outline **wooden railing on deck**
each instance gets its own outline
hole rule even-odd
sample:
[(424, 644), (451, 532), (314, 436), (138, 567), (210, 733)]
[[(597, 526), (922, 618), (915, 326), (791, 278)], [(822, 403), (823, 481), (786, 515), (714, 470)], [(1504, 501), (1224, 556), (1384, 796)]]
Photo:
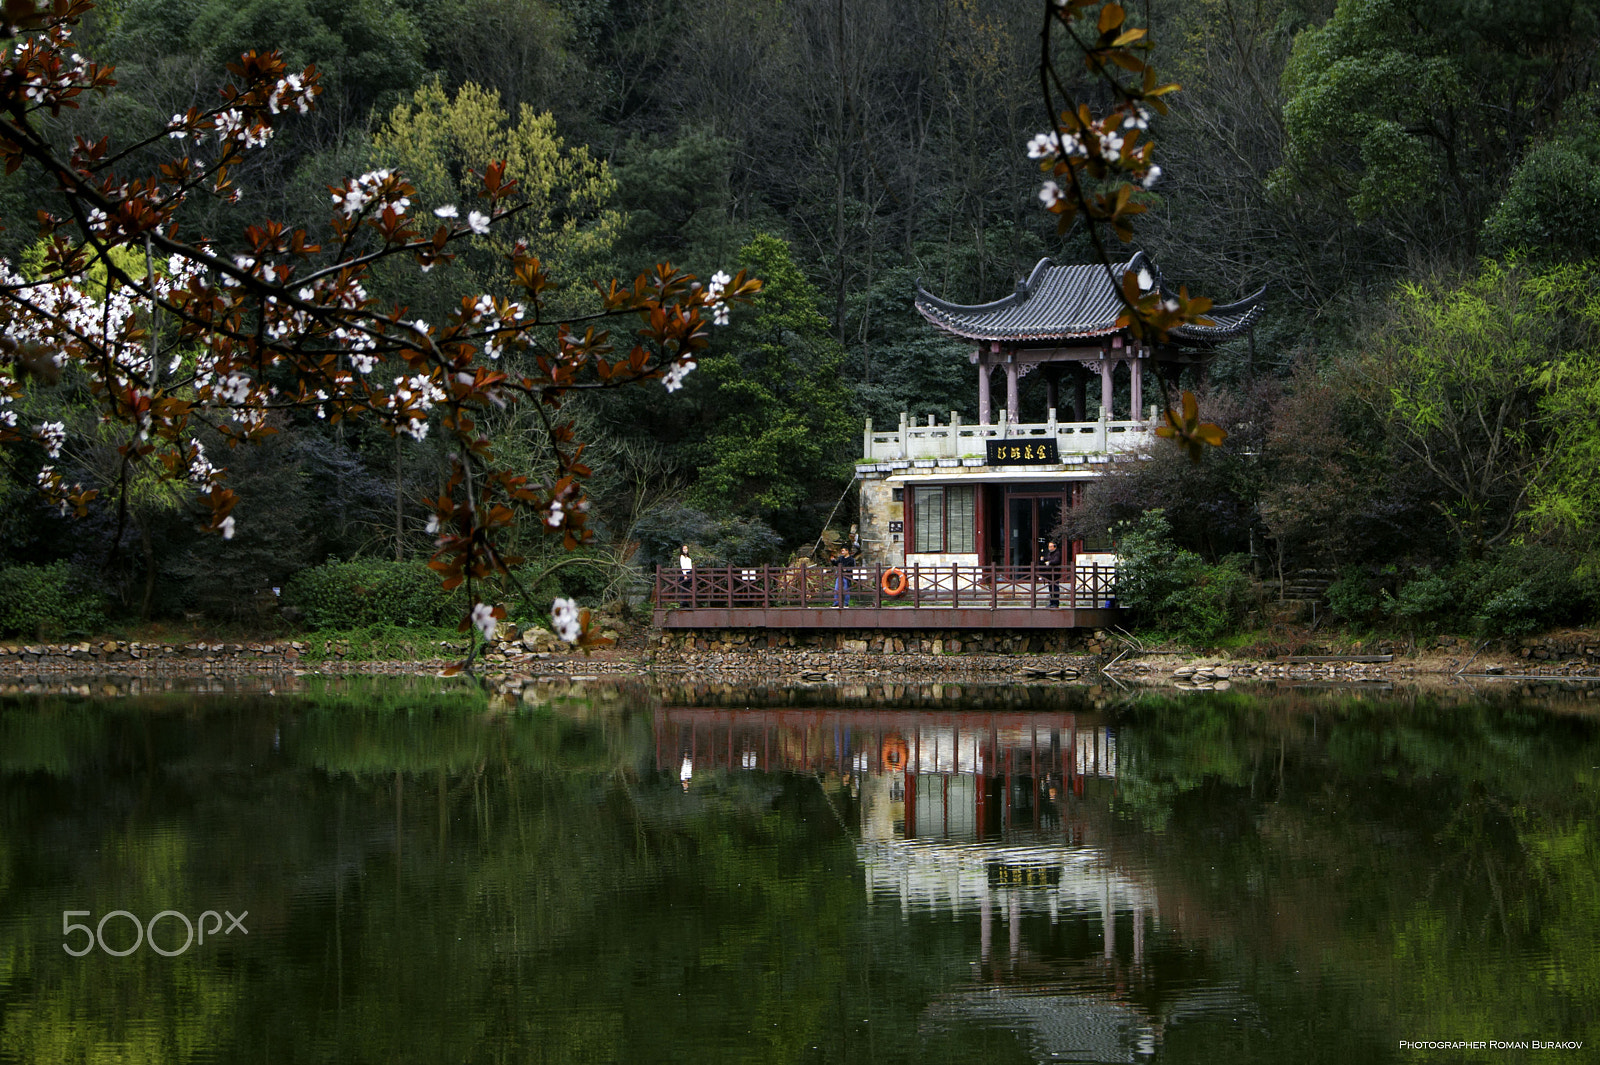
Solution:
[(906, 587), (898, 597), (885, 594), (883, 577), (890, 567), (875, 564), (854, 567), (850, 572), (848, 604), (838, 584), (841, 570), (832, 566), (698, 566), (685, 575), (679, 569), (657, 566), (653, 600), (658, 607), (758, 608), (795, 607), (826, 609), (850, 606), (881, 608), (1089, 609), (1113, 605), (1115, 569), (1097, 565), (1061, 567), (1057, 573), (1047, 566), (959, 565), (901, 567)]

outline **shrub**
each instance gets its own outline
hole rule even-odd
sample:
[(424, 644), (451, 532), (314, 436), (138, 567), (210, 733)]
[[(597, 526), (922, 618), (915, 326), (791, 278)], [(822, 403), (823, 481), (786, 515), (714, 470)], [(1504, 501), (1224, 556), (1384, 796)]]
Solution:
[(1459, 592), (1454, 583), (1443, 575), (1423, 570), (1417, 576), (1401, 585), (1395, 595), (1387, 598), (1389, 611), (1399, 621), (1414, 629), (1418, 624), (1437, 623), (1450, 615), (1459, 604)]
[(1185, 587), (1191, 571), (1203, 562), (1197, 554), (1179, 548), (1172, 542), (1170, 524), (1163, 510), (1153, 508), (1131, 522), (1120, 522), (1113, 530), (1117, 554), (1116, 595), (1118, 604), (1151, 622), (1171, 595)]
[(1163, 605), (1164, 617), (1176, 631), (1191, 643), (1210, 644), (1238, 627), (1255, 597), (1255, 582), (1245, 568), (1245, 557), (1235, 555), (1215, 565), (1207, 565), (1199, 560), (1184, 573), (1185, 586), (1169, 596)]
[(1600, 600), (1600, 590), (1593, 576), (1572, 555), (1558, 549), (1540, 546), (1520, 546), (1505, 549), (1487, 561), (1463, 564), (1456, 577), (1466, 608), (1473, 614), (1484, 636), (1516, 636), (1557, 625), (1583, 622), (1593, 615)]
[(1381, 607), (1383, 600), (1383, 591), (1378, 581), (1361, 569), (1346, 567), (1328, 588), (1327, 597), (1330, 608), (1339, 616), (1348, 621), (1359, 622), (1371, 620)]
[(1133, 611), (1142, 623), (1169, 628), (1191, 643), (1204, 644), (1213, 642), (1240, 624), (1254, 596), (1254, 583), (1241, 556), (1232, 556), (1215, 565), (1207, 564), (1198, 554), (1175, 546), (1170, 539), (1170, 525), (1161, 509), (1148, 511), (1135, 521), (1123, 524), (1117, 528), (1117, 596), (1119, 604)]
[(60, 561), (47, 565), (15, 565), (0, 569), (0, 634), (37, 638), (88, 634), (104, 625), (103, 597), (90, 581), (77, 574), (67, 562)]
[(345, 562), (332, 562), (300, 571), (284, 586), (283, 605), (299, 610), (310, 627), (320, 629), (351, 629), (371, 625), (410, 627), (455, 624), (466, 610), (464, 593), (441, 590), (438, 576), (421, 561), (400, 562), (362, 559)]

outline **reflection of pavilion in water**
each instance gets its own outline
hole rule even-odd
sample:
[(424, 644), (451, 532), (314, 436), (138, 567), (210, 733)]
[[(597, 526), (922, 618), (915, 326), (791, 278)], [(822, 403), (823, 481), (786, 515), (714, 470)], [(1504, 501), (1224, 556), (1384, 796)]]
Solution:
[[(1154, 1010), (1136, 1001), (1150, 980), (1146, 940), (1162, 928), (1156, 889), (1141, 873), (1118, 867), (1093, 840), (1093, 828), (1083, 804), (1116, 789), (1116, 733), (1096, 716), (1065, 713), (906, 712), (902, 711), (661, 709), (656, 715), (657, 768), (680, 768), (685, 787), (695, 773), (792, 770), (843, 779), (859, 806), (859, 855), (869, 903), (896, 905), (903, 916), (948, 914), (956, 922), (977, 924), (978, 942), (969, 981), (937, 997), (924, 1019), (929, 1024), (991, 1024), (1017, 1031), (1039, 1060), (1137, 1061), (1155, 1052), (1166, 1027), (1190, 1015), (1251, 1010), (1234, 992), (1188, 990)], [(1062, 925), (1074, 926), (1073, 935), (1057, 936)]]
[[(908, 838), (930, 835), (984, 840), (1025, 824), (1037, 828), (1059, 825), (1066, 793), (1083, 796), (1090, 781), (1115, 782), (1116, 740), (1112, 728), (1082, 715), (967, 712), (939, 713), (872, 710), (736, 710), (701, 708), (658, 709), (655, 732), (657, 769), (677, 768), (686, 784), (695, 774), (723, 770), (796, 771), (849, 777), (852, 790), (888, 788), (889, 804), (870, 803), (875, 820), (887, 816), (895, 831)], [(883, 838), (886, 826), (864, 827), (871, 838)]]

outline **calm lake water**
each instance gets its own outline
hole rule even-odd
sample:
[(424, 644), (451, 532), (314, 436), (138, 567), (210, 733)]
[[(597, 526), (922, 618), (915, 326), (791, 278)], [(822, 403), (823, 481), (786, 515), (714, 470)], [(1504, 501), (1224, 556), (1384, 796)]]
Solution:
[[(332, 682), (296, 692), (0, 699), (0, 1062), (874, 1062), (1319, 1062), (1592, 1060), (1600, 1033), (1600, 700), (1585, 692), (1424, 695), (1350, 689), (1119, 694), (1069, 687), (735, 690), (558, 689), (512, 704), (436, 683)], [(1408, 1050), (1402, 1041), (1525, 1042), (1530, 1049)], [(1582, 1050), (1531, 1049), (1533, 1042), (1583, 1041)]]

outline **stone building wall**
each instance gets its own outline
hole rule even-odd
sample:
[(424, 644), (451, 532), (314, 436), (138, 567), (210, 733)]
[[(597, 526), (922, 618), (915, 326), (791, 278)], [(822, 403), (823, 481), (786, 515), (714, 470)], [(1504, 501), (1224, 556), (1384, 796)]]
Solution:
[(868, 565), (879, 563), (889, 566), (903, 566), (904, 552), (903, 532), (890, 531), (892, 524), (904, 530), (904, 503), (893, 499), (894, 491), (883, 477), (867, 475), (861, 480), (859, 532), (863, 543), (864, 562)]

